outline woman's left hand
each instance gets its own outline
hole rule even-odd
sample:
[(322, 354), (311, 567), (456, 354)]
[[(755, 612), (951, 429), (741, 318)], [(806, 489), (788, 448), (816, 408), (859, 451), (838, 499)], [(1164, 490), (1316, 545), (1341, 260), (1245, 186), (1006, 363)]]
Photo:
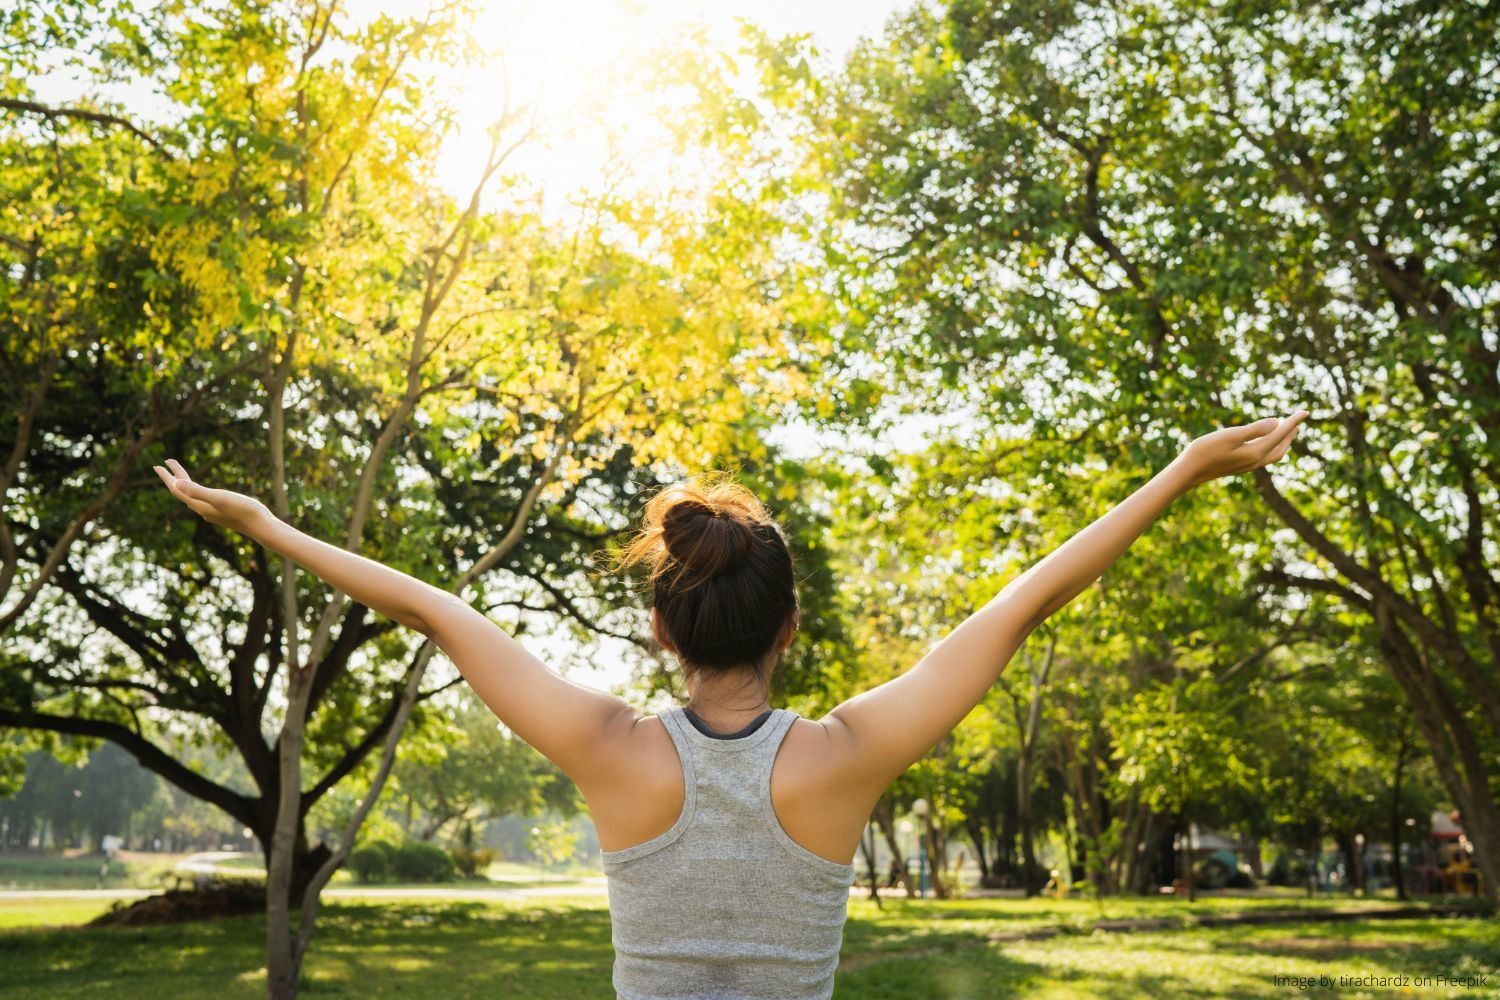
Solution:
[(1299, 427), (1308, 416), (1306, 411), (1300, 410), (1283, 419), (1269, 418), (1246, 425), (1225, 428), (1195, 439), (1177, 459), (1188, 472), (1193, 485), (1258, 469), (1280, 460), (1288, 451)]
[(210, 522), (247, 534), (256, 526), (272, 520), (273, 516), (263, 503), (251, 497), (231, 491), (206, 487), (194, 482), (180, 463), (173, 459), (167, 459), (170, 472), (160, 466), (153, 467), (174, 496), (195, 512)]

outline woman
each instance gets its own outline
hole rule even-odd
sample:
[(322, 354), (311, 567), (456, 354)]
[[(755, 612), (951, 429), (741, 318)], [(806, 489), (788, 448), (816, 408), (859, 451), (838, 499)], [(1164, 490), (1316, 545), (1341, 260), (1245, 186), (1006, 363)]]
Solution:
[(621, 998), (825, 998), (831, 995), (859, 837), (881, 792), (970, 713), (1030, 632), (1099, 577), (1173, 500), (1200, 483), (1266, 466), (1285, 455), (1306, 412), (1222, 430), (1199, 439), (1133, 495), (1008, 585), (905, 673), (840, 705), (817, 722), (768, 704), (770, 676), (797, 629), (798, 608), (790, 555), (780, 530), (755, 497), (734, 483), (682, 484), (654, 496), (623, 562), (651, 570), (653, 633), (681, 662), (689, 704), (649, 717), (617, 697), (565, 680), (460, 598), (295, 530), (250, 497), (195, 484), (177, 461), (156, 470), (173, 494), (199, 514), (295, 561), (353, 599), (427, 636), (447, 654), (474, 690), (505, 724), (577, 782), (596, 826), (609, 885), (616, 989)]

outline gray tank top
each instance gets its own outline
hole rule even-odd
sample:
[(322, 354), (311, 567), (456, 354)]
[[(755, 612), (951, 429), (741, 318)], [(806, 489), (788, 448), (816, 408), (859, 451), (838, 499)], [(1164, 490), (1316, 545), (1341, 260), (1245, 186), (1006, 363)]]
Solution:
[(855, 866), (825, 859), (794, 842), (777, 821), (770, 799), (770, 776), (776, 753), (798, 714), (781, 708), (746, 737), (725, 739), (708, 736), (693, 727), (681, 707), (660, 714), (685, 770), (685, 801), (678, 819), (666, 832), (642, 844), (601, 854), (607, 880), (615, 958), (614, 985), (620, 1000), (823, 1000), (831, 996)]

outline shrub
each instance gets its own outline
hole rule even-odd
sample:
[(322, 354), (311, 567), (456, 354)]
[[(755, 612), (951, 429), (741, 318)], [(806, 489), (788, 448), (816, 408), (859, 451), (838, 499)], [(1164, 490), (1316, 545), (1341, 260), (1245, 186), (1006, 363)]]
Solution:
[(1226, 883), (1226, 888), (1243, 889), (1247, 889), (1254, 888), (1254, 882), (1250, 872), (1242, 868), (1235, 870)]
[(466, 878), (473, 878), (483, 873), (495, 859), (495, 852), (487, 848), (478, 848), (461, 845), (452, 849), (450, 853), (455, 866), (460, 874)]
[(401, 845), (392, 852), (391, 865), (395, 878), (400, 881), (425, 882), (439, 882), (453, 879), (456, 873), (453, 861), (445, 851), (436, 845), (419, 841), (414, 841)]
[(390, 879), (394, 871), (393, 859), (397, 849), (384, 842), (376, 841), (352, 851), (348, 863), (359, 882), (366, 883), (382, 882)]

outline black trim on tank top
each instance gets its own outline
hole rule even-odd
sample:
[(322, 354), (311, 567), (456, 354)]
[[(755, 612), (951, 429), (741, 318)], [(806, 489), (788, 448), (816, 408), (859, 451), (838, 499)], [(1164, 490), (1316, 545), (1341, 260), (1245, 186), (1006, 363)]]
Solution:
[(689, 709), (684, 707), (683, 712), (685, 716), (697, 731), (710, 738), (727, 740), (743, 738), (754, 733), (772, 716), (774, 709), (767, 710), (739, 731), (729, 734), (723, 734), (712, 731), (706, 724)]

